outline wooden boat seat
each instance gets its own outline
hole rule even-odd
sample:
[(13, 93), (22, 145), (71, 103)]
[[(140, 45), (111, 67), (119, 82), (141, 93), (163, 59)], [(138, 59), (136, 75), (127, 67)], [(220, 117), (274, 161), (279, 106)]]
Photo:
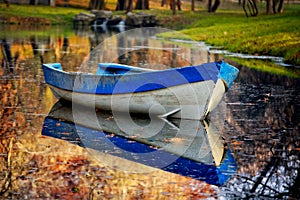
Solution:
[(135, 67), (126, 65), (111, 63), (99, 63), (97, 73), (96, 71), (96, 75), (111, 74), (119, 74), (121, 75), (126, 73), (127, 75), (128, 73), (133, 74), (147, 72), (154, 71), (154, 70), (142, 68)]

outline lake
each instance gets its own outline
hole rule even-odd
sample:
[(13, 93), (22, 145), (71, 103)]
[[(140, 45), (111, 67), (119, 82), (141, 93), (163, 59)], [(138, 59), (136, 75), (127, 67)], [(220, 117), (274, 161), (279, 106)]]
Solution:
[[(288, 73), (268, 72), (244, 66), (237, 66), (230, 55), (224, 55), (203, 43), (171, 40), (154, 37), (160, 30), (145, 29), (125, 30), (118, 28), (108, 30), (100, 27), (75, 30), (71, 27), (48, 26), (44, 27), (1, 26), (0, 111), (0, 197), (6, 199), (182, 199), (212, 198), (239, 199), (243, 198), (270, 199), (299, 199), (300, 163), (299, 157), (300, 145), (300, 87), (299, 70), (291, 66), (286, 66)], [(91, 110), (86, 108), (70, 106), (59, 103), (45, 83), (41, 63), (60, 62), (66, 71), (75, 71), (96, 72), (98, 62), (115, 62), (159, 70), (216, 61), (223, 59), (239, 68), (240, 72), (236, 80), (223, 99), (221, 103), (206, 121), (180, 120), (154, 120), (144, 116), (116, 116), (109, 112)], [(270, 63), (269, 59), (263, 58), (263, 62)]]

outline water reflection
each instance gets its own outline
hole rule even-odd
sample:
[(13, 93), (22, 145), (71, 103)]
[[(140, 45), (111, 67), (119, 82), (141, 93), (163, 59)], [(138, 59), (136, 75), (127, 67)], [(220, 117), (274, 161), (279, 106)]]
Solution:
[[(41, 198), (58, 198), (62, 199), (73, 198), (121, 198), (125, 199), (140, 198), (160, 199), (165, 198), (181, 198), (185, 199), (214, 197), (223, 196), (231, 198), (289, 198), (299, 199), (299, 158), (300, 96), (299, 79), (295, 79), (240, 67), (240, 74), (225, 98), (226, 106), (226, 120), (221, 133), (237, 164), (237, 172), (221, 187), (216, 188), (204, 182), (160, 170), (145, 175), (125, 173), (120, 170), (107, 168), (98, 161), (90, 157), (90, 151), (62, 140), (49, 137), (41, 136), (44, 121), (56, 100), (44, 82), (41, 67), (41, 62), (60, 62), (68, 71), (76, 71), (80, 69), (82, 62), (96, 46), (117, 32), (99, 32), (91, 30), (74, 30), (64, 27), (36, 27), (6, 26), (1, 25), (0, 35), (1, 47), (0, 59), (2, 64), (0, 68), (0, 197), (8, 199)], [(188, 51), (179, 50), (177, 44), (161, 42), (160, 47), (153, 51), (143, 48), (136, 49), (130, 54), (126, 54), (120, 62), (148, 67), (153, 60), (163, 63), (159, 68), (170, 67), (170, 62), (174, 66), (186, 65), (183, 61), (194, 63), (201, 63), (218, 59), (222, 56), (209, 53), (205, 45), (189, 46), (185, 47)], [(117, 167), (126, 163), (115, 156), (113, 161)], [(132, 40), (130, 44), (140, 47), (147, 44)], [(103, 58), (110, 56), (109, 52), (117, 52), (109, 46)], [(146, 166), (135, 164), (138, 169)], [(148, 43), (155, 42), (151, 37)], [(109, 160), (104, 155), (103, 160)]]
[[(5, 53), (2, 58), (7, 58), (11, 64), (14, 58), (16, 65), (23, 61), (31, 60), (37, 62), (35, 64), (59, 62), (69, 70), (75, 71), (85, 69), (81, 66), (84, 61), (91, 59), (90, 52), (94, 51), (99, 44), (104, 45), (104, 50), (101, 52), (100, 57), (96, 58), (95, 62), (115, 62), (148, 68), (155, 67), (155, 62), (159, 69), (174, 67), (180, 67), (193, 64), (198, 64), (218, 60), (219, 56), (216, 54), (212, 54), (207, 51), (207, 47), (203, 44), (188, 44), (183, 45), (179, 42), (159, 41), (152, 37), (156, 35), (157, 30), (151, 30), (147, 32), (143, 30), (134, 30), (123, 36), (117, 38), (113, 36), (123, 30), (108, 30), (102, 31), (97, 29), (93, 30), (77, 30), (70, 32), (70, 30), (63, 32), (55, 27), (50, 27), (46, 34), (36, 30), (12, 28), (9, 26), (3, 29), (12, 32), (8, 37), (6, 32), (0, 33), (0, 37), (4, 41), (1, 43)], [(144, 48), (148, 46), (156, 47), (154, 49)], [(44, 31), (42, 26), (40, 31)], [(109, 37), (109, 41), (104, 41)], [(32, 63), (26, 63), (27, 65)]]
[[(204, 44), (196, 43), (187, 43), (164, 40), (158, 40), (155, 35), (166, 31), (170, 31), (166, 29), (156, 28), (145, 28), (141, 29), (132, 29), (117, 35), (111, 35), (100, 41), (94, 38), (93, 41), (95, 41), (92, 46), (91, 52), (81, 64), (80, 71), (82, 71), (94, 73), (99, 62), (118, 63), (130, 65), (145, 68), (149, 68), (159, 70), (177, 67), (180, 67), (215, 61), (219, 59), (218, 55), (210, 54)], [(103, 36), (108, 33), (103, 34), (98, 34)], [(98, 46), (94, 44), (98, 44)]]
[(16, 60), (18, 59), (19, 54), (17, 51), (14, 57), (12, 55), (11, 51), (10, 44), (6, 39), (2, 39), (1, 46), (1, 51), (3, 55), (2, 65), (5, 70), (9, 70), (10, 72), (14, 72), (13, 71), (15, 67)]
[[(87, 108), (78, 108), (73, 112), (72, 108), (63, 106), (58, 103), (53, 108), (44, 122), (42, 133), (44, 135), (67, 140), (78, 145), (93, 149), (129, 160), (170, 172), (186, 176), (212, 184), (221, 186), (235, 173), (236, 165), (229, 149), (225, 147), (219, 131), (212, 123), (203, 122), (192, 120), (171, 121), (163, 120), (158, 118), (152, 119), (142, 116), (134, 118), (133, 125), (131, 121), (120, 114), (116, 120), (111, 113), (87, 111)], [(132, 167), (126, 169), (119, 166), (120, 169), (127, 171), (138, 172), (139, 170)], [(97, 121), (91, 120), (91, 116), (97, 114)], [(74, 122), (74, 114), (78, 118)], [(103, 164), (111, 165), (102, 161)]]
[(299, 151), (300, 139), (299, 135), (300, 125), (300, 119), (299, 115), (300, 105), (300, 88), (298, 87), (300, 79), (294, 79), (282, 76), (278, 76), (249, 69), (243, 67), (239, 69), (241, 73), (232, 91), (227, 94), (227, 98), (229, 102), (227, 109), (228, 116), (226, 129), (224, 133), (229, 142), (232, 144), (233, 152), (239, 167), (237, 175), (230, 184), (238, 192), (227, 194), (228, 196), (238, 198), (268, 198), (299, 197), (299, 189), (295, 188), (299, 178)]

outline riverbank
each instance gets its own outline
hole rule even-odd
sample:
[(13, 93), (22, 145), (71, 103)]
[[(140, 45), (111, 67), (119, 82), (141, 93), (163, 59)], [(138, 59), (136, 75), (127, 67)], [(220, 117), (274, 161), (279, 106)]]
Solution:
[[(256, 17), (246, 18), (240, 6), (233, 3), (230, 7), (223, 7), (215, 13), (207, 13), (203, 7), (197, 7), (197, 12), (190, 12), (189, 10), (179, 11), (175, 17), (170, 10), (160, 8), (152, 10), (146, 12), (157, 15), (161, 25), (167, 28), (178, 30), (195, 40), (200, 41), (204, 41), (209, 44), (220, 47), (232, 52), (243, 53), (255, 55), (264, 55), (279, 56), (284, 58), (284, 62), (294, 65), (300, 66), (300, 26), (299, 22), (300, 14), (300, 4), (286, 4), (284, 14), (268, 15), (261, 14)], [(19, 5), (10, 5), (8, 9), (4, 4), (0, 4), (0, 23), (25, 24), (71, 24), (73, 16), (81, 12), (88, 12), (83, 9), (59, 7)]]
[[(198, 41), (204, 41), (211, 45), (223, 48), (231, 52), (248, 54), (253, 55), (265, 55), (283, 57), (285, 62), (293, 65), (300, 66), (300, 25), (299, 21), (300, 17), (300, 4), (293, 4), (291, 5), (285, 5), (285, 11), (283, 14), (271, 15), (262, 14), (256, 17), (246, 18), (243, 12), (236, 12), (228, 10), (221, 10), (216, 13), (208, 13), (204, 11), (201, 11), (193, 13), (180, 13), (173, 18), (173, 16), (161, 17), (161, 23), (170, 28), (174, 28), (178, 27), (181, 33), (192, 39)], [(173, 35), (165, 37), (175, 37)]]

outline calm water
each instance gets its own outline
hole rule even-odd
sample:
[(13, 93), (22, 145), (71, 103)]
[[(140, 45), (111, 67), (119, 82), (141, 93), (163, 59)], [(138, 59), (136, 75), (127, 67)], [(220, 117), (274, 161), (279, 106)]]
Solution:
[[(118, 62), (147, 68), (164, 69), (219, 60), (222, 56), (210, 53), (204, 44), (180, 44), (173, 41), (162, 41), (149, 36), (153, 33), (143, 32), (123, 37), (114, 37), (119, 30), (108, 31), (100, 30), (75, 30), (59, 27), (43, 27), (35, 28), (8, 26), (2, 26), (0, 34), (1, 43), (0, 94), (0, 170), (0, 197), (6, 199), (35, 199), (39, 198), (58, 199), (170, 199), (217, 198), (275, 198), (279, 199), (286, 198), (299, 199), (300, 163), (299, 157), (300, 143), (299, 129), (300, 123), (300, 79), (277, 75), (238, 66), (240, 74), (209, 122), (199, 122), (183, 120), (157, 121), (138, 116), (133, 117), (134, 126), (125, 126), (133, 121), (119, 125), (117, 117), (107, 113), (99, 113), (89, 121), (94, 111), (76, 109), (77, 114), (70, 108), (59, 104), (44, 81), (40, 63), (60, 62), (67, 71), (96, 71), (95, 63), (103, 61)], [(175, 154), (183, 155), (182, 159), (176, 156), (172, 159)], [(165, 147), (165, 151), (157, 151), (161, 147)], [(100, 123), (102, 131), (97, 129)], [(84, 65), (90, 62), (94, 65)]]

